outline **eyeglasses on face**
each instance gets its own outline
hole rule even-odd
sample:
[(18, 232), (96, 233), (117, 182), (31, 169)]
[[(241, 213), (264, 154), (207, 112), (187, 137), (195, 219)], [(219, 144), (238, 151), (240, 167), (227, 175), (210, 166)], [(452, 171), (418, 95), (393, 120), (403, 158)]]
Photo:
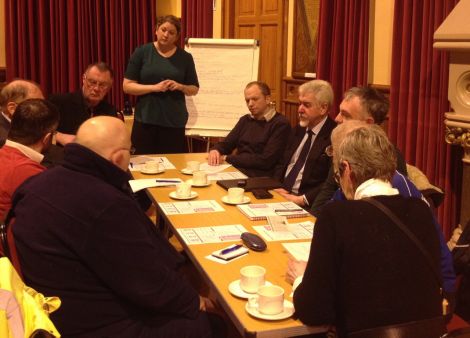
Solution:
[(84, 77), (88, 86), (92, 88), (97, 88), (101, 90), (107, 89), (109, 87), (109, 83), (105, 82), (100, 82), (96, 80), (88, 78), (85, 75)]

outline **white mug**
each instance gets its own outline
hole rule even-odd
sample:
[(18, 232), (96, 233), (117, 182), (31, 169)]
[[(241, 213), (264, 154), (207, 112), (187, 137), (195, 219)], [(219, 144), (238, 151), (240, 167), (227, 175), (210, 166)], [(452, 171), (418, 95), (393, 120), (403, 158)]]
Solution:
[(257, 296), (249, 298), (249, 306), (257, 308), (259, 312), (268, 315), (275, 315), (280, 313), (284, 311), (284, 289), (278, 286), (274, 285), (270, 285), (268, 286), (262, 286), (258, 289)]
[(193, 184), (198, 185), (205, 185), (208, 183), (207, 176), (207, 172), (203, 171), (195, 171), (193, 174)]
[(162, 164), (157, 161), (146, 161), (143, 166), (144, 170), (151, 172), (154, 172), (161, 171), (163, 168)]
[(179, 198), (186, 198), (191, 196), (191, 185), (187, 183), (183, 182), (176, 185), (176, 196)]
[(266, 269), (260, 266), (247, 266), (243, 267), (240, 271), (240, 288), (247, 293), (256, 293), (259, 288), (265, 284), (265, 279)]
[(200, 167), (200, 162), (196, 161), (188, 161), (186, 165), (186, 169), (192, 172), (198, 171)]
[(242, 203), (243, 201), (244, 193), (244, 189), (242, 188), (237, 187), (233, 187), (228, 189), (228, 201), (231, 203)]

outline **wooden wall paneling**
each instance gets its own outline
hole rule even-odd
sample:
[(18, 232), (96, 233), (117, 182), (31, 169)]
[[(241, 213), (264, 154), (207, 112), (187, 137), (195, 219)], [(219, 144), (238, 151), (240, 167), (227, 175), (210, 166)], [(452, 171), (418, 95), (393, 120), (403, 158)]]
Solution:
[[(288, 5), (288, 0), (230, 0), (229, 3), (233, 5), (233, 16), (234, 36), (231, 38), (252, 38), (260, 40), (260, 59), (259, 80), (264, 81), (269, 85), (272, 91), (272, 97), (276, 104), (276, 109), (280, 111), (281, 105), (281, 89), (282, 77), (285, 71), (285, 61), (283, 47), (287, 45), (283, 42), (284, 22), (286, 22), (284, 15)], [(230, 11), (225, 11), (225, 14), (230, 14)]]
[(280, 84), (277, 79), (281, 78), (281, 70), (281, 57), (278, 53), (279, 46), (278, 45), (278, 29), (277, 25), (262, 24), (260, 27), (260, 39), (262, 42), (262, 47), (260, 50), (260, 63), (264, 67), (260, 67), (259, 78), (266, 82), (270, 87), (273, 100), (277, 102), (277, 107), (279, 107), (280, 93)]

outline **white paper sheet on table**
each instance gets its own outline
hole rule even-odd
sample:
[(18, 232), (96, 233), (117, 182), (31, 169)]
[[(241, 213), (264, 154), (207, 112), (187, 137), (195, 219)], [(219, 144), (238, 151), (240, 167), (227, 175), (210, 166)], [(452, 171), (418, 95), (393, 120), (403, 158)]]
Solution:
[(144, 164), (149, 161), (156, 161), (162, 163), (166, 171), (167, 170), (172, 169), (176, 169), (176, 167), (169, 161), (167, 157), (151, 156), (143, 155), (145, 156), (137, 156), (133, 157), (130, 159), (129, 170), (134, 171), (140, 171), (143, 167)]
[(310, 221), (304, 221), (306, 222), (294, 223), (289, 223), (287, 226), (288, 231), (273, 231), (269, 225), (253, 226), (254, 229), (267, 241), (293, 240), (296, 239), (310, 239), (313, 237), (313, 233), (314, 223)]
[(310, 249), (311, 245), (311, 241), (307, 241), (309, 242), (286, 243), (281, 243), (284, 247), (293, 258), (299, 261), (303, 261), (307, 262), (309, 257)]
[[(134, 193), (138, 191), (146, 188), (155, 187), (159, 187), (175, 185), (180, 182), (182, 182), (182, 180), (178, 178), (164, 178), (160, 179), (153, 178), (149, 179), (145, 179), (129, 180), (129, 185), (130, 183), (131, 188)], [(167, 181), (165, 180), (172, 181), (179, 181), (174, 183), (170, 182), (160, 182), (163, 181)]]
[(235, 241), (239, 241), (242, 233), (248, 231), (240, 224), (235, 224), (233, 225), (226, 225), (203, 227), (191, 228), (177, 229), (184, 242), (189, 245), (196, 244), (219, 243), (224, 242)]
[(238, 171), (231, 171), (229, 172), (217, 172), (219, 173), (208, 174), (208, 179), (211, 180), (215, 181), (220, 180), (241, 179), (246, 179), (247, 177), (246, 175)]
[(201, 163), (200, 168), (200, 170), (206, 171), (209, 174), (214, 174), (222, 171), (232, 166), (229, 164), (223, 164), (215, 166), (209, 165), (206, 161), (205, 163)]
[(190, 214), (199, 213), (204, 213), (226, 211), (217, 201), (213, 200), (202, 200), (200, 201), (190, 201), (158, 203), (162, 210), (166, 215)]

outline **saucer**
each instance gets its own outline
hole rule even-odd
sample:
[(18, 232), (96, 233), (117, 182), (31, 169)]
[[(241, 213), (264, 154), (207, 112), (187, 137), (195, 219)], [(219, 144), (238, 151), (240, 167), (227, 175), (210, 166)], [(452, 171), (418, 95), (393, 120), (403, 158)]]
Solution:
[(181, 173), (188, 175), (193, 175), (193, 171), (187, 168), (183, 168), (185, 169), (181, 169)]
[[(240, 285), (240, 281), (239, 279), (234, 281), (229, 284), (229, 292), (233, 295), (240, 298), (247, 299), (252, 296), (256, 295), (256, 293), (252, 293), (252, 294), (246, 292), (241, 289)], [(266, 280), (264, 285), (268, 286), (273, 284)]]
[(165, 169), (157, 170), (147, 170), (144, 168), (143, 168), (139, 171), (143, 174), (149, 174), (149, 175), (162, 173), (165, 172)]
[(174, 199), (181, 200), (188, 200), (196, 198), (198, 196), (197, 192), (191, 191), (191, 195), (187, 197), (179, 197), (177, 196), (175, 191), (173, 191), (169, 193), (169, 196)]
[(245, 309), (248, 313), (254, 317), (259, 319), (270, 320), (280, 320), (288, 318), (292, 316), (294, 312), (294, 307), (293, 303), (287, 300), (284, 300), (284, 311), (278, 314), (272, 315), (271, 315), (260, 313), (256, 307), (250, 306), (249, 302), (246, 303)]
[(206, 184), (195, 184), (193, 183), (193, 179), (190, 179), (186, 180), (186, 183), (190, 184), (191, 186), (198, 187), (206, 187), (211, 185), (211, 181), (208, 180)]
[(228, 195), (226, 195), (221, 198), (222, 202), (224, 202), (226, 204), (234, 205), (245, 204), (250, 202), (250, 198), (248, 196), (244, 196), (242, 202), (234, 203), (235, 202), (230, 202), (228, 198)]

